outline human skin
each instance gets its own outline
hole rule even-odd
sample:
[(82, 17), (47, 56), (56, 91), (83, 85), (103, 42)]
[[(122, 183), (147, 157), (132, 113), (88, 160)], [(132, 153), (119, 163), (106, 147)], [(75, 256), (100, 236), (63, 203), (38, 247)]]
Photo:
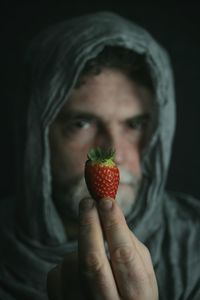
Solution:
[[(119, 72), (105, 69), (97, 76), (88, 77), (80, 88), (74, 90), (51, 126), (49, 135), (53, 184), (54, 201), (59, 209), (64, 223), (69, 217), (75, 219), (78, 215), (78, 205), (82, 197), (89, 196), (83, 177), (85, 162), (87, 158), (87, 154), (91, 148), (95, 147), (114, 148), (116, 153), (115, 160), (120, 170), (120, 182), (118, 190), (117, 200), (126, 216), (131, 210), (142, 175), (140, 163), (141, 155), (149, 129), (152, 106), (150, 93), (148, 90), (138, 86), (124, 75)], [(75, 191), (80, 189), (80, 197), (74, 196), (70, 191), (72, 185), (75, 185)], [(82, 177), (81, 188), (76, 185)], [(63, 215), (63, 211), (70, 212), (70, 216)]]
[[(133, 174), (139, 179), (142, 179), (141, 160), (142, 152), (146, 142), (150, 126), (146, 126), (142, 120), (151, 114), (152, 104), (150, 100), (150, 94), (147, 90), (136, 85), (122, 73), (105, 69), (98, 76), (88, 77), (84, 85), (73, 92), (69, 100), (64, 106), (60, 114), (50, 128), (50, 148), (52, 156), (51, 161), (52, 173), (58, 182), (67, 181), (76, 176), (82, 176), (88, 151), (93, 147), (111, 147), (116, 149), (116, 164)], [(158, 299), (158, 292), (156, 279), (148, 249), (136, 237), (128, 228), (122, 209), (123, 201), (121, 206), (113, 199), (103, 199), (98, 203), (87, 197), (80, 202), (78, 228), (78, 252), (67, 255), (61, 264), (48, 274), (48, 291), (49, 299), (84, 299), (83, 293), (86, 292), (86, 299), (101, 299), (110, 300), (116, 299), (149, 300)], [(77, 115), (82, 115), (81, 124), (77, 125), (76, 118), (65, 126), (62, 121), (68, 114)], [(123, 184), (122, 189), (126, 195), (133, 196), (129, 185)], [(70, 232), (68, 221), (63, 219), (67, 233)], [(85, 287), (84, 291), (79, 288), (80, 283)], [(105, 250), (105, 241), (108, 246), (108, 251)], [(87, 115), (93, 118), (82, 118)], [(58, 196), (54, 201), (60, 201)]]
[[(48, 294), (50, 300), (77, 299), (108, 300), (128, 299), (135, 300), (158, 300), (158, 292), (157, 283), (149, 251), (136, 237), (129, 229), (127, 225), (123, 214), (119, 206), (115, 200), (107, 198), (101, 200), (98, 204), (89, 198), (84, 198), (80, 204), (79, 235), (78, 244), (79, 242), (79, 252), (70, 254), (65, 257), (62, 263), (49, 273), (47, 282)], [(105, 238), (107, 242), (109, 250), (109, 259), (105, 250), (104, 244)]]

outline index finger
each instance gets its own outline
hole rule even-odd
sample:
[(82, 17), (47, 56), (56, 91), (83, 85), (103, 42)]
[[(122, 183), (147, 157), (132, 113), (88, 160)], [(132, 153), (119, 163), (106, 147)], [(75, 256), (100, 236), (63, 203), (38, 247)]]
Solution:
[(95, 203), (92, 199), (85, 199), (80, 202), (79, 225), (79, 252), (80, 270), (87, 287), (95, 299), (104, 299), (106, 300), (119, 299), (118, 294), (110, 265), (106, 253), (104, 245), (104, 241), (99, 218)]

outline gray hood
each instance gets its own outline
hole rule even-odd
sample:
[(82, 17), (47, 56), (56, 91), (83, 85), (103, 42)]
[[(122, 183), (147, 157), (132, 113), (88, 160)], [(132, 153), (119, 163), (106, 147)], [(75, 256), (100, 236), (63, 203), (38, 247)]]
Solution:
[[(171, 70), (167, 54), (146, 31), (114, 14), (105, 12), (82, 17), (63, 23), (44, 32), (34, 41), (28, 55), (28, 62), (31, 72), (30, 76), (31, 82), (30, 100), (28, 110), (27, 131), (25, 145), (25, 156), (23, 174), (24, 197), (20, 198), (19, 209), (22, 228), (31, 240), (36, 240), (40, 243), (55, 245), (66, 241), (65, 233), (59, 217), (52, 202), (51, 193), (50, 155), (48, 141), (49, 126), (67, 99), (70, 92), (73, 88), (82, 69), (87, 60), (94, 57), (107, 45), (122, 46), (146, 55), (146, 60), (150, 67), (156, 93), (156, 99), (158, 115), (157, 126), (148, 148), (143, 157), (144, 180), (136, 206), (129, 220), (137, 229), (139, 235), (149, 235), (154, 228), (145, 226), (146, 222), (149, 223), (155, 210), (159, 211), (159, 204), (158, 199), (162, 198), (163, 189), (167, 174), (175, 123), (174, 108), (174, 94)], [(154, 219), (154, 226), (160, 221)]]
[[(29, 296), (25, 299), (45, 299), (39, 291), (38, 286), (44, 289), (47, 271), (62, 259), (65, 253), (75, 248), (76, 244), (68, 243), (61, 220), (54, 206), (51, 195), (50, 155), (48, 137), (50, 125), (53, 121), (70, 94), (86, 61), (96, 56), (106, 45), (121, 46), (134, 50), (139, 53), (145, 54), (146, 60), (150, 68), (155, 90), (155, 98), (157, 109), (156, 127), (148, 147), (143, 154), (142, 165), (144, 176), (141, 189), (134, 210), (128, 219), (129, 226), (134, 228), (134, 232), (143, 242), (147, 242), (161, 226), (164, 192), (164, 187), (167, 175), (170, 158), (171, 146), (173, 138), (175, 125), (175, 110), (173, 82), (169, 59), (166, 53), (151, 36), (145, 30), (115, 14), (107, 12), (103, 12), (85, 16), (64, 22), (41, 33), (33, 42), (28, 52), (26, 61), (27, 81), (24, 98), (27, 108), (26, 120), (22, 115), (19, 125), (24, 134), (20, 133), (21, 141), (20, 147), (21, 151), (20, 162), (21, 168), (18, 176), (19, 180), (19, 189), (13, 212), (8, 219), (2, 218), (4, 225), (3, 233), (6, 247), (3, 254), (5, 263), (2, 273), (6, 282), (13, 282), (13, 291), (17, 290), (20, 286), (16, 278), (11, 280), (13, 273), (9, 273), (8, 269), (21, 270), (22, 280), (25, 286), (20, 288)], [(151, 254), (154, 263), (159, 251)], [(38, 287), (35, 289), (26, 287), (29, 285)]]

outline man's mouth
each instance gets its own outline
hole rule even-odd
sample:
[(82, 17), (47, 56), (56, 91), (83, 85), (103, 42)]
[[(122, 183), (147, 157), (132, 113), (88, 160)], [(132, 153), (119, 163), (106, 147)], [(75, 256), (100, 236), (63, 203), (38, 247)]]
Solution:
[(128, 187), (129, 188), (133, 188), (133, 185), (129, 183), (125, 182), (120, 182), (119, 184), (119, 188), (122, 189), (124, 189)]

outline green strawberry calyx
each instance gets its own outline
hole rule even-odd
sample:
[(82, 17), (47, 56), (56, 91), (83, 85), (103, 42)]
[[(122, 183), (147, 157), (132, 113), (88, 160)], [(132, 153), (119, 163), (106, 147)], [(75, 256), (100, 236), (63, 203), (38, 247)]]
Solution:
[(89, 152), (87, 156), (88, 160), (91, 164), (98, 164), (103, 165), (108, 167), (112, 167), (116, 166), (115, 161), (114, 163), (115, 154), (115, 150), (113, 149), (103, 149), (98, 147), (96, 148), (92, 148)]

